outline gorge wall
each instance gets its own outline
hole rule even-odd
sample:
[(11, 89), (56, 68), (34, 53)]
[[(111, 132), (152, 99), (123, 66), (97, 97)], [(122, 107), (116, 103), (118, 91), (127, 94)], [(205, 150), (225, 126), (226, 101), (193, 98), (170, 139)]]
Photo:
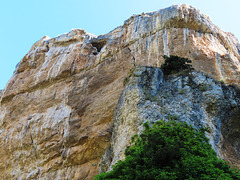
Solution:
[[(176, 55), (191, 59), (194, 68), (207, 74), (218, 80), (223, 81), (227, 84), (240, 84), (239, 74), (240, 44), (233, 34), (224, 32), (211, 22), (209, 18), (198, 10), (188, 5), (178, 5), (154, 12), (135, 15), (126, 20), (123, 26), (120, 26), (108, 33), (97, 37), (80, 29), (75, 29), (70, 32), (51, 39), (46, 36), (34, 44), (30, 50), (18, 64), (12, 77), (0, 95), (0, 179), (90, 179), (99, 172), (99, 165), (106, 149), (110, 147), (111, 135), (114, 118), (119, 117), (117, 112), (113, 114), (118, 105), (118, 101), (124, 88), (124, 81), (132, 67), (145, 66), (159, 67), (163, 62), (163, 55)], [(238, 147), (238, 140), (228, 141), (225, 149), (220, 149), (220, 156), (233, 164), (239, 164), (239, 155), (234, 149), (232, 156), (224, 152), (229, 146), (230, 150)], [(132, 105), (136, 105), (139, 94), (133, 94)], [(131, 128), (131, 124), (121, 128)], [(213, 143), (215, 149), (220, 145)], [(122, 141), (124, 146), (128, 143), (126, 138), (126, 142)], [(213, 128), (220, 128), (213, 123)], [(227, 131), (232, 127), (226, 125)], [(239, 133), (239, 128), (233, 131)], [(215, 134), (211, 141), (215, 141)], [(197, 78), (201, 74), (195, 74)], [(230, 95), (234, 99), (236, 95)]]

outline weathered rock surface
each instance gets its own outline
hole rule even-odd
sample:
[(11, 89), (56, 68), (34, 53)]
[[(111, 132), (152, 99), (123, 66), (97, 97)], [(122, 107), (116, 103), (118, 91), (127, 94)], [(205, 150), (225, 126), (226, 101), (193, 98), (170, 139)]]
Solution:
[(131, 144), (131, 137), (135, 134), (139, 134), (143, 129), (143, 123), (147, 121), (151, 123), (161, 120), (168, 120), (173, 119), (187, 123), (198, 129), (203, 127), (209, 129), (206, 134), (210, 138), (210, 143), (219, 157), (226, 160), (233, 166), (240, 168), (240, 129), (240, 89), (232, 86), (227, 86), (220, 82), (213, 79), (207, 75), (197, 71), (181, 73), (164, 77), (160, 68), (152, 67), (140, 67), (131, 71), (131, 76), (119, 100), (118, 108), (114, 117), (114, 125), (112, 142), (110, 147), (103, 157), (102, 167), (102, 171), (110, 170), (113, 164), (120, 160), (124, 159), (125, 148)]
[(80, 29), (73, 30), (69, 33), (54, 38), (44, 37), (33, 45), (30, 50), (17, 66), (13, 76), (9, 81), (0, 98), (0, 179), (91, 179), (93, 175), (98, 173), (100, 158), (109, 146), (114, 111), (117, 106), (118, 100), (124, 87), (123, 82), (130, 69), (135, 66), (160, 66), (163, 61), (162, 55), (176, 55), (189, 58), (193, 61), (194, 68), (209, 74), (216, 79), (239, 85), (239, 72), (240, 68), (239, 59), (239, 42), (232, 34), (224, 32), (211, 22), (209, 18), (191, 6), (180, 5), (170, 7), (156, 12), (134, 15), (122, 25), (107, 34), (96, 37)]

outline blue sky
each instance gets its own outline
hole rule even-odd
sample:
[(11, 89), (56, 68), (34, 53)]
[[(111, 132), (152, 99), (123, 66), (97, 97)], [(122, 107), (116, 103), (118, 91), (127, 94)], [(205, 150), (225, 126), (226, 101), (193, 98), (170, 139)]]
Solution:
[(219, 1), (215, 0), (130, 0), (54, 0), (5, 0), (1, 2), (0, 11), (0, 21), (1, 25), (0, 32), (1, 36), (0, 51), (0, 89), (3, 89), (12, 75), (16, 65), (30, 49), (32, 45), (42, 37), (46, 35), (53, 37), (71, 31), (71, 29), (78, 28), (84, 29), (88, 32), (96, 35), (105, 34), (121, 24), (133, 14), (138, 14), (145, 12), (155, 11), (175, 4), (189, 4), (200, 9), (203, 13), (208, 15), (213, 22), (225, 31), (234, 33), (237, 38), (240, 39), (240, 23), (238, 22), (239, 16), (240, 1), (238, 0)]

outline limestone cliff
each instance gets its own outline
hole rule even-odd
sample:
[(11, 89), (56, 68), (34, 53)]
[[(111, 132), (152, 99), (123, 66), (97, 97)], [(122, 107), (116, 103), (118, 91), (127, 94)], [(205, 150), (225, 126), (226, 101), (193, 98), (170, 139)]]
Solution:
[[(163, 55), (176, 55), (189, 58), (193, 61), (194, 68), (210, 75), (217, 80), (222, 80), (229, 84), (240, 84), (239, 73), (240, 68), (239, 59), (239, 50), (240, 46), (237, 39), (230, 33), (225, 33), (212, 23), (209, 18), (191, 6), (179, 5), (153, 12), (133, 16), (120, 26), (107, 34), (96, 37), (80, 29), (73, 30), (69, 33), (61, 35), (55, 38), (44, 37), (33, 45), (31, 49), (18, 64), (14, 73), (0, 96), (0, 179), (90, 179), (99, 172), (99, 164), (102, 156), (110, 144), (114, 110), (117, 106), (119, 98), (124, 88), (123, 81), (132, 67), (139, 66), (160, 66), (163, 62)], [(233, 156), (223, 152), (234, 152), (230, 147), (239, 147), (236, 139), (225, 144), (225, 149), (220, 149), (223, 158), (229, 159)], [(130, 99), (134, 107), (138, 103), (137, 99)], [(233, 126), (226, 123), (226, 133)], [(132, 115), (134, 117), (137, 109), (133, 107)], [(218, 135), (213, 135), (211, 141), (215, 141)], [(212, 128), (220, 128), (213, 123)], [(240, 130), (235, 127), (234, 133)], [(123, 128), (131, 128), (131, 124)], [(140, 120), (133, 123), (140, 124)], [(134, 95), (139, 99), (139, 94)], [(201, 75), (195, 74), (196, 78)], [(218, 144), (213, 145), (216, 149)], [(229, 140), (233, 136), (229, 135)], [(184, 83), (185, 79), (180, 81)]]
[(114, 126), (111, 146), (105, 153), (101, 166), (101, 170), (104, 171), (111, 169), (111, 166), (121, 159), (124, 159), (125, 148), (131, 144), (131, 137), (135, 134), (139, 134), (143, 129), (143, 123), (147, 121), (151, 123), (161, 120), (168, 120), (173, 119), (187, 123), (198, 129), (203, 128), (208, 128), (207, 135), (213, 148), (219, 157), (226, 160), (233, 166), (240, 168), (240, 150), (239, 152), (240, 132), (239, 130), (240, 126), (240, 89), (234, 86), (225, 86), (222, 82), (214, 80), (208, 75), (197, 71), (187, 72), (183, 72), (165, 77), (160, 68), (152, 67), (139, 67), (132, 70), (129, 79), (123, 92), (119, 100), (118, 106), (114, 118)]

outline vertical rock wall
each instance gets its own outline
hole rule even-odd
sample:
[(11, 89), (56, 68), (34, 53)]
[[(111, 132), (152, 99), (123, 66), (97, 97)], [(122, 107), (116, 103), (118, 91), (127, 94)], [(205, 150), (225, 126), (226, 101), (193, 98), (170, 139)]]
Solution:
[(211, 22), (209, 18), (191, 6), (179, 5), (160, 10), (155, 12), (132, 16), (125, 23), (108, 33), (97, 37), (80, 29), (76, 29), (55, 38), (44, 37), (33, 45), (30, 50), (17, 66), (13, 75), (0, 96), (0, 179), (36, 179), (40, 178), (47, 179), (92, 179), (93, 175), (98, 173), (100, 158), (109, 146), (110, 142), (113, 113), (117, 106), (118, 100), (123, 89), (123, 81), (132, 67), (139, 66), (160, 66), (163, 61), (162, 55), (176, 55), (193, 59), (193, 66), (197, 69), (209, 74), (216, 79), (239, 85), (239, 42), (232, 34), (224, 32)]
[(133, 70), (124, 90), (119, 100), (118, 106), (114, 118), (114, 126), (111, 146), (103, 157), (102, 161), (101, 170), (104, 171), (110, 170), (112, 166), (119, 160), (123, 160), (125, 150), (131, 143), (131, 137), (136, 134), (140, 134), (143, 129), (143, 123), (147, 121), (151, 123), (161, 120), (175, 120), (188, 123), (197, 129), (204, 128), (209, 129), (206, 133), (212, 146), (219, 158), (226, 160), (233, 166), (240, 168), (240, 153), (239, 149), (240, 135), (240, 120), (239, 116), (240, 110), (240, 89), (232, 86), (227, 86), (220, 82), (213, 79), (207, 75), (197, 71), (189, 72), (182, 72), (177, 74), (164, 77), (161, 69), (153, 67), (141, 67)]

